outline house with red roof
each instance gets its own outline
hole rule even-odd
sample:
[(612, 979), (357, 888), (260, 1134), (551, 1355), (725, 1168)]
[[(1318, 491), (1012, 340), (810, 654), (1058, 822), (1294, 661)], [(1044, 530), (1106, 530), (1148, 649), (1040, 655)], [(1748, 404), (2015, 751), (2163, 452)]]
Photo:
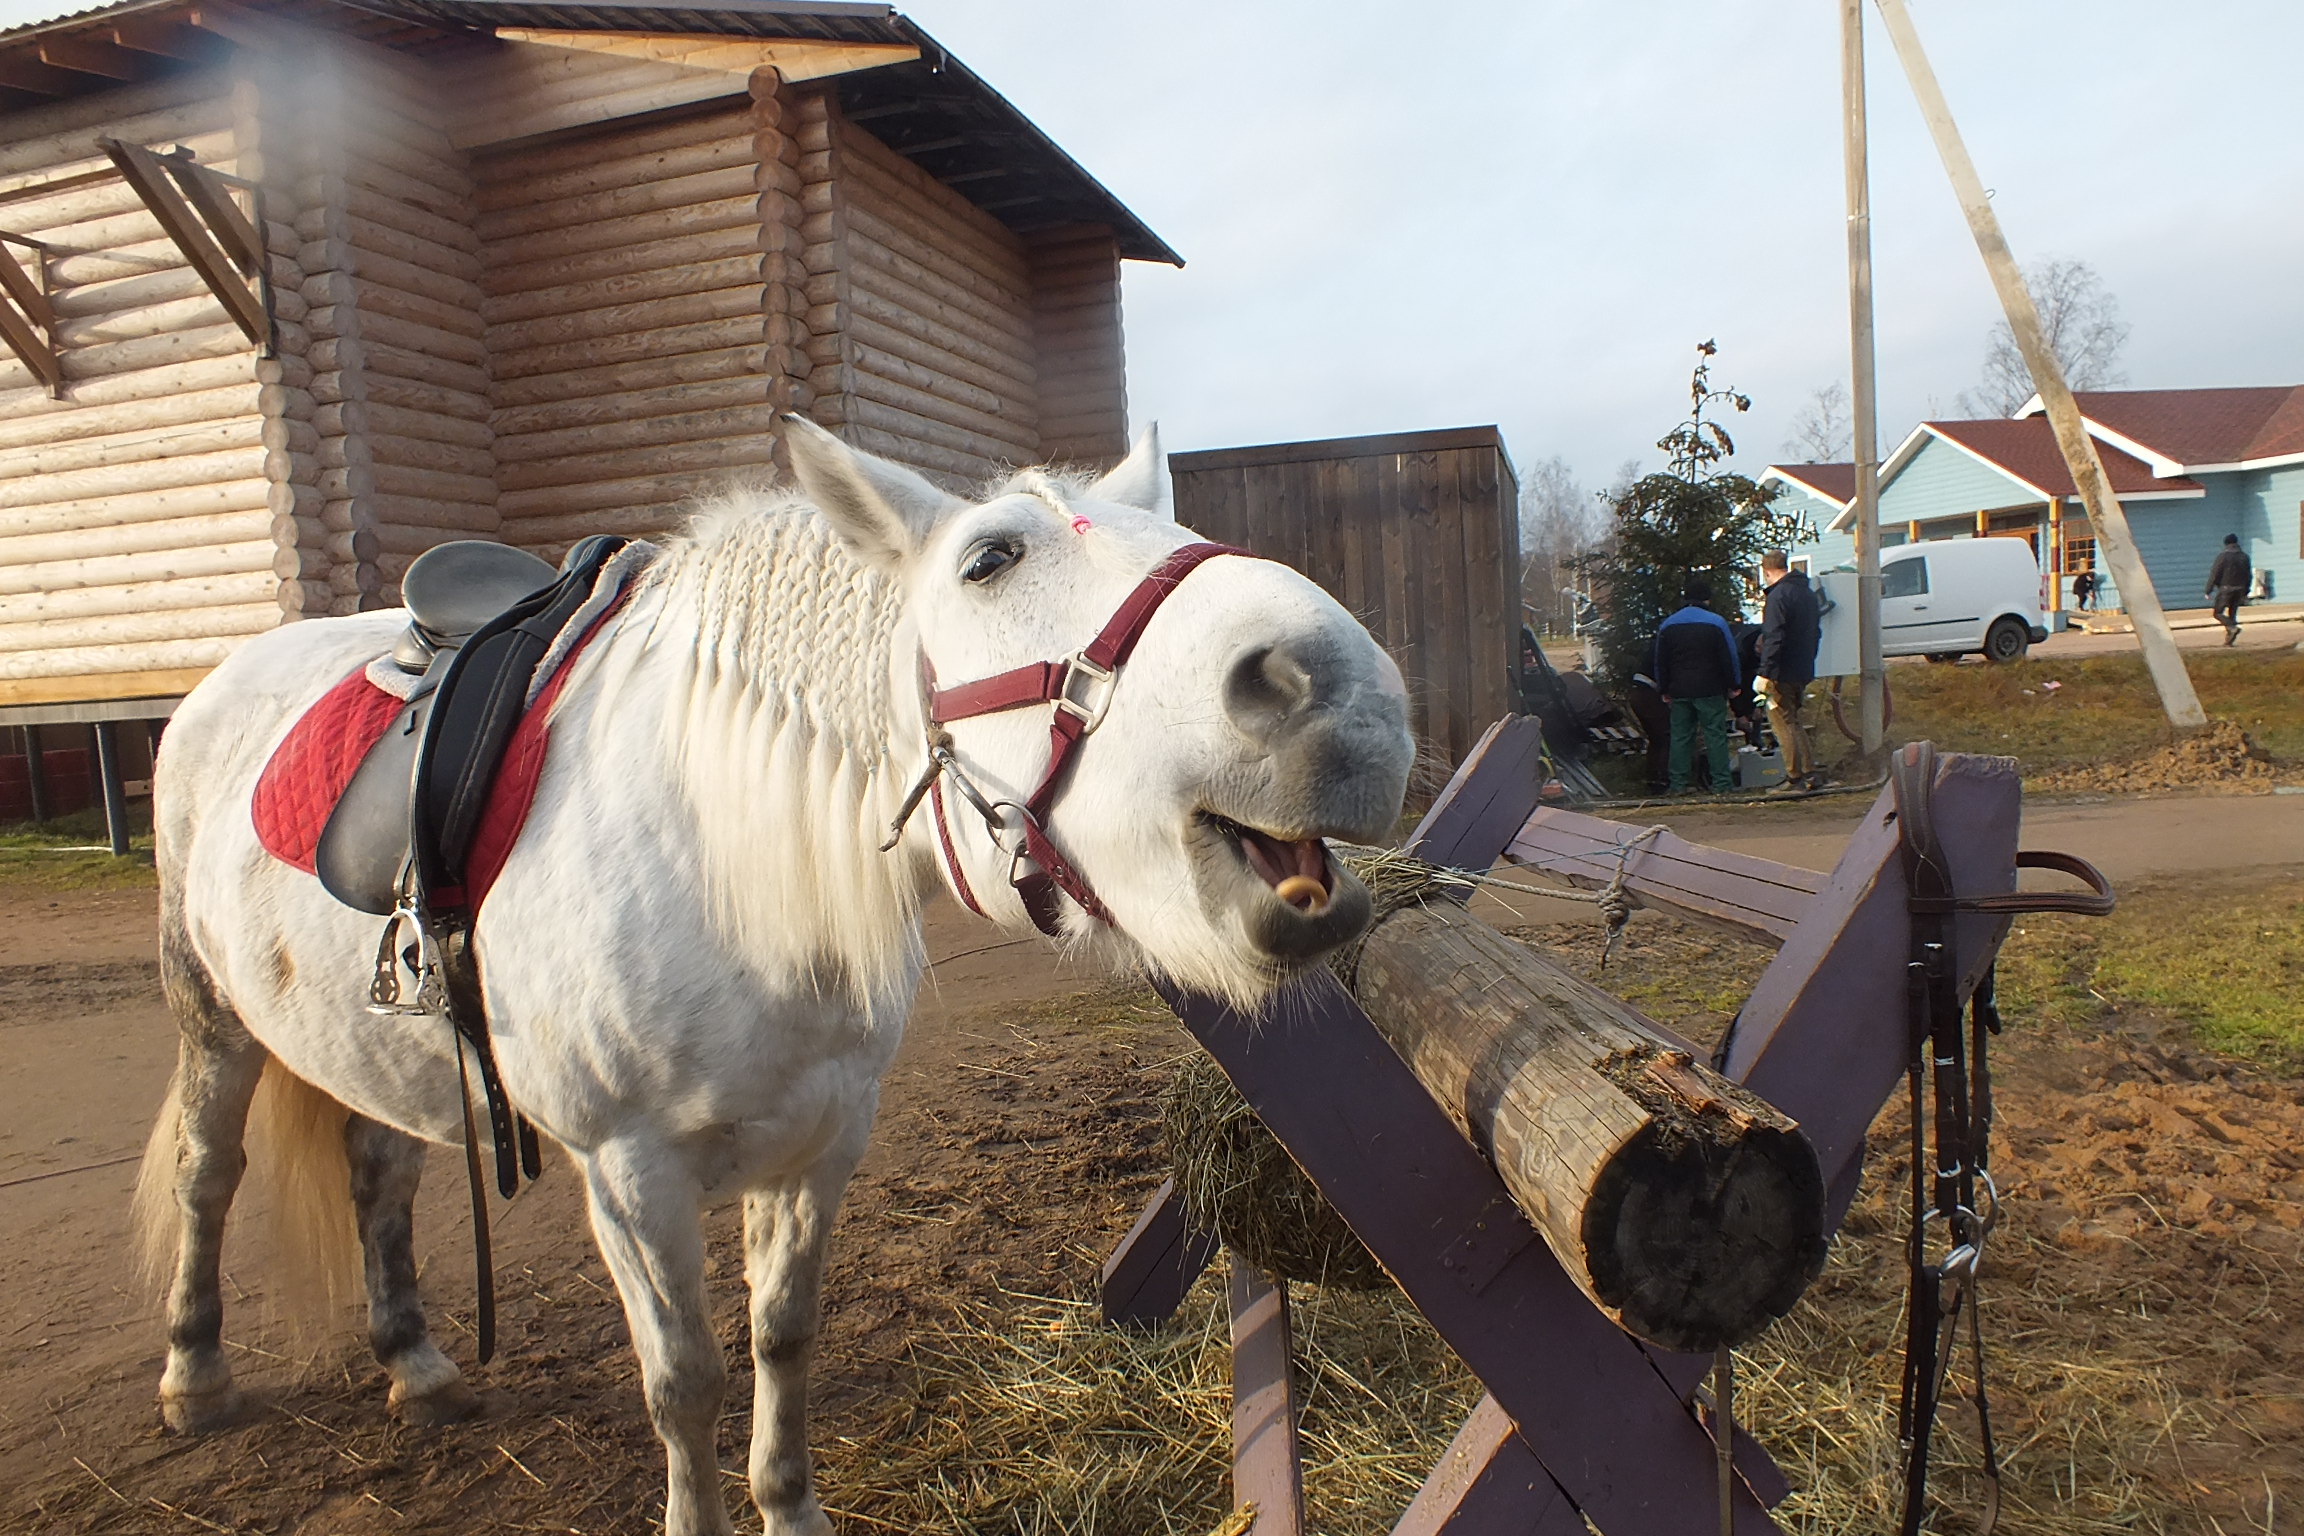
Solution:
[[(2259, 597), (2304, 597), (2304, 385), (2261, 388), (2082, 392), (2075, 398), (2163, 603), (2170, 608), (2202, 607), (2206, 572), (2226, 533), (2237, 535), (2257, 570)], [(2006, 537), (2026, 539), (2040, 561), (2052, 608), (2070, 609), (2073, 579), (2083, 571), (2096, 571), (2106, 606), (2118, 597), (2097, 557), (2095, 535), (2037, 397), (2010, 419), (1923, 422), (1882, 462), (1880, 508), (1883, 545), (1943, 538)], [(1853, 562), (1854, 466), (1849, 464), (1771, 464), (1760, 478), (1779, 487), (1779, 507), (1805, 513), (1817, 528), (1817, 540), (1799, 551), (1817, 571)]]

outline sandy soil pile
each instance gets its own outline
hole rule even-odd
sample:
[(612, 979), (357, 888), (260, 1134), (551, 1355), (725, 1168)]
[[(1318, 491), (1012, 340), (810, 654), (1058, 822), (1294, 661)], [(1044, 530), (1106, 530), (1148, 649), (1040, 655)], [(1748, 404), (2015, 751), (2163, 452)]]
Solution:
[(2278, 783), (2298, 781), (2298, 773), (2281, 767), (2236, 724), (2229, 721), (2212, 721), (2204, 730), (2131, 761), (2094, 764), (2052, 772), (2030, 782), (2035, 791), (2054, 793), (2142, 793), (2191, 790), (2263, 793)]

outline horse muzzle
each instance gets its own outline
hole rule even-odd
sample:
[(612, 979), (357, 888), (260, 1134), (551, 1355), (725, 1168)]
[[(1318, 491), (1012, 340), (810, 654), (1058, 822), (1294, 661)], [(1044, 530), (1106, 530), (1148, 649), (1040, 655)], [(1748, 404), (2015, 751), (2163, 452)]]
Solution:
[(1282, 836), (1205, 808), (1195, 814), (1186, 838), (1193, 878), (1202, 906), (1212, 920), (1236, 915), (1250, 945), (1268, 962), (1294, 971), (1358, 936), (1369, 923), (1373, 905), (1366, 888), (1334, 859), (1321, 836)]

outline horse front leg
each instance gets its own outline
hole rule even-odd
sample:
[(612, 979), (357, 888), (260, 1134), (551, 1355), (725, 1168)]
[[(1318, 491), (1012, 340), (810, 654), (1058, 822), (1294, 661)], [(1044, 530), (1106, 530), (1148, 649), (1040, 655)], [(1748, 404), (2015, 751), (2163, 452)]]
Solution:
[(581, 1157), (596, 1242), (617, 1284), (642, 1372), (647, 1408), (667, 1452), (666, 1536), (729, 1536), (733, 1528), (719, 1490), (716, 1426), (725, 1386), (725, 1363), (711, 1324), (705, 1288), (700, 1188), (682, 1159), (667, 1146), (614, 1142)]
[(864, 1143), (861, 1130), (850, 1147), (844, 1142), (800, 1176), (747, 1194), (745, 1202), (746, 1276), (750, 1294), (755, 1380), (749, 1479), (752, 1496), (764, 1519), (766, 1536), (828, 1536), (833, 1527), (821, 1509), (812, 1486), (812, 1462), (807, 1433), (807, 1381), (818, 1330), (821, 1280), (828, 1234)]
[(355, 1113), (346, 1120), (345, 1141), (369, 1303), (369, 1334), (373, 1352), (392, 1380), (387, 1403), (404, 1424), (434, 1427), (468, 1417), (479, 1408), (479, 1399), (430, 1336), (419, 1295), (412, 1239), (413, 1206), (426, 1153), (422, 1141)]

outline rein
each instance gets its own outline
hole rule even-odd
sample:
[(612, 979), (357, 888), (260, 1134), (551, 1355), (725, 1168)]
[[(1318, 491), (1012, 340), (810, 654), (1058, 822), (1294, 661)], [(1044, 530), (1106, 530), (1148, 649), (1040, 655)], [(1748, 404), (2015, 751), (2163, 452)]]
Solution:
[[(1899, 1408), (1899, 1437), (1906, 1464), (1900, 1536), (1916, 1536), (1922, 1523), (1932, 1435), (1965, 1311), (1987, 1492), (1979, 1531), (1989, 1536), (1999, 1513), (1999, 1469), (1986, 1394), (1978, 1286), (1983, 1251), (2000, 1213), (2000, 1199), (1988, 1168), (1992, 1099), (1987, 1043), (2002, 1027), (1989, 968), (1967, 1001), (1965, 1032), (1954, 926), (1956, 915), (2055, 911), (2100, 916), (2113, 911), (2114, 897), (2103, 876), (2083, 860), (2056, 852), (2020, 851), (2016, 867), (2050, 869), (2079, 878), (2091, 888), (2087, 893), (2027, 891), (1963, 897), (1956, 893), (1931, 806), (1937, 759), (1932, 744), (1922, 741), (1899, 751), (1891, 775), (1911, 923), (1908, 980), (1911, 1201), (1907, 1252), (1910, 1286), (1907, 1341)], [(1931, 1263), (1927, 1227), (1941, 1220), (1949, 1247)]]
[[(1141, 580), (1086, 647), (1060, 660), (1035, 662), (966, 683), (939, 688), (925, 652), (920, 659), (928, 733), (928, 761), (903, 802), (880, 851), (892, 851), (922, 800), (929, 799), (937, 830), (939, 856), (962, 903), (978, 916), (986, 916), (963, 872), (947, 819), (943, 781), (949, 778), (956, 792), (982, 817), (995, 844), (1010, 855), (1010, 883), (1037, 929), (1052, 938), (1060, 933), (1058, 892), (1070, 897), (1092, 918), (1110, 927), (1113, 919), (1085, 878), (1048, 837), (1046, 824), (1077, 746), (1104, 721), (1120, 672), (1154, 615), (1190, 572), (1217, 555), (1262, 558), (1232, 546), (1200, 541), (1175, 550)], [(1043, 704), (1052, 704), (1049, 758), (1038, 785), (1021, 804), (988, 796), (960, 767), (947, 726), (953, 722)], [(1021, 831), (1010, 829), (1008, 812), (1014, 812)]]

